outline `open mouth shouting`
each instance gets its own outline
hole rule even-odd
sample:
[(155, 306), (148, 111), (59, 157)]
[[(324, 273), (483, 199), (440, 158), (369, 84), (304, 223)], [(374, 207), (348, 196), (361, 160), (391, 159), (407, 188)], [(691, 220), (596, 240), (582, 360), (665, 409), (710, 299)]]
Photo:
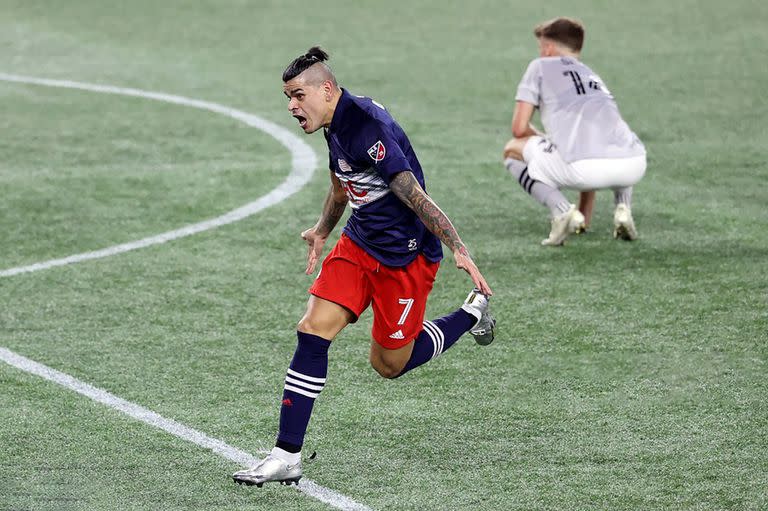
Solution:
[(294, 114), (293, 117), (298, 120), (299, 124), (301, 128), (306, 130), (308, 123), (308, 122), (307, 118), (298, 114)]

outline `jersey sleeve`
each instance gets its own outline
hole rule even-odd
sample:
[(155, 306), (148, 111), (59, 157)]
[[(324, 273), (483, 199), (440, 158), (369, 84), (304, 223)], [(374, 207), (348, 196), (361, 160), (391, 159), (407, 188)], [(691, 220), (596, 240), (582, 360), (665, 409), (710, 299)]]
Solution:
[(404, 171), (412, 171), (411, 164), (405, 155), (404, 150), (399, 141), (399, 137), (395, 134), (391, 126), (379, 121), (371, 119), (356, 137), (355, 145), (357, 159), (362, 163), (373, 166), (377, 172), (388, 185), (393, 177), (398, 173)]
[(517, 88), (516, 101), (522, 101), (538, 107), (540, 103), (540, 97), (541, 79), (542, 73), (539, 59), (535, 59), (530, 63)]

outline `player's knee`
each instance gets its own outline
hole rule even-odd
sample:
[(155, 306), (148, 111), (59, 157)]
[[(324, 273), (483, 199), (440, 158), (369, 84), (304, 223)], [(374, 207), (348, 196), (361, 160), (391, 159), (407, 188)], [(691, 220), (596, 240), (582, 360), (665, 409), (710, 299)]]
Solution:
[(503, 159), (512, 158), (518, 160), (523, 160), (523, 149), (527, 141), (528, 137), (522, 138), (513, 138), (508, 141), (504, 147), (503, 152)]
[(374, 368), (381, 377), (388, 379), (394, 379), (398, 377), (403, 369), (396, 369), (390, 366), (373, 365)]
[(322, 318), (317, 318), (313, 316), (306, 315), (297, 323), (297, 331), (319, 336), (324, 338), (328, 335), (329, 327), (328, 322), (323, 320)]
[(503, 153), (503, 159), (514, 158), (515, 154), (514, 148), (510, 144), (515, 141), (512, 139), (504, 146)]
[(372, 357), (370, 359), (370, 364), (379, 375), (387, 379), (394, 379), (401, 374), (403, 367), (398, 364), (393, 364), (379, 357)]

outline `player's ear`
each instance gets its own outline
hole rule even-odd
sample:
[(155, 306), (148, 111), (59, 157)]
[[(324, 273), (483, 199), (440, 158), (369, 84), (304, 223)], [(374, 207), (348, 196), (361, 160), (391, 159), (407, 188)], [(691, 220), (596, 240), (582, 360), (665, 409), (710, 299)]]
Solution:
[(332, 84), (331, 80), (326, 80), (323, 84), (323, 88), (325, 95), (325, 99), (328, 103), (331, 100)]

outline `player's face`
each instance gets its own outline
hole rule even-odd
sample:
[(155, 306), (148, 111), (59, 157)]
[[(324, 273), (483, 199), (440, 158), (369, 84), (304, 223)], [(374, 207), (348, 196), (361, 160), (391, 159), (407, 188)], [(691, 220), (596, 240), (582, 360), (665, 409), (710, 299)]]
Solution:
[(292, 116), (297, 119), (301, 128), (307, 133), (312, 133), (325, 126), (329, 126), (332, 118), (332, 111), (329, 107), (330, 93), (330, 82), (326, 81), (319, 85), (313, 85), (306, 83), (302, 73), (295, 78), (284, 83), (284, 93), (289, 98), (288, 109)]

